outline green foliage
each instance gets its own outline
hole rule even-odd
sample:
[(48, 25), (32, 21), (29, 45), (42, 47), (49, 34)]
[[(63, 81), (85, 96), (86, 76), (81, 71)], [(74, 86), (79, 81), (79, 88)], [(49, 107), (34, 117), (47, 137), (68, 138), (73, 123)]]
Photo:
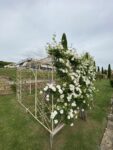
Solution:
[(11, 62), (0, 61), (0, 68), (3, 68), (5, 65), (12, 64)]
[(113, 79), (110, 79), (110, 83), (113, 88)]
[(10, 80), (14, 80), (15, 82), (16, 78), (16, 69), (6, 68), (0, 68), (0, 76), (9, 77)]
[(108, 79), (112, 78), (111, 77), (111, 65), (109, 63), (108, 68)]
[(100, 73), (100, 67), (98, 65), (97, 70), (97, 72)]
[(101, 73), (104, 74), (104, 70), (102, 66), (101, 71)]
[(11, 85), (12, 90), (15, 94), (16, 90), (16, 84), (12, 84), (14, 85)]
[(61, 42), (64, 49), (67, 50), (68, 48), (67, 40), (66, 35), (67, 34), (63, 33)]
[(106, 75), (101, 73), (97, 73), (96, 75), (96, 79), (100, 79), (99, 80), (107, 78), (106, 77)]
[(95, 64), (94, 59), (90, 56), (89, 52), (79, 56), (78, 54), (74, 52), (74, 49), (70, 48), (67, 47), (67, 41), (66, 36), (67, 35), (63, 34), (62, 39), (62, 41), (58, 43), (54, 40), (52, 44), (49, 44), (47, 49), (49, 54), (52, 58), (53, 62), (54, 67), (55, 65), (57, 75), (60, 81), (58, 86), (57, 82), (56, 84), (50, 83), (52, 84), (47, 84), (46, 86), (41, 93), (45, 94), (47, 98), (47, 103), (51, 104), (52, 99), (51, 98), (53, 94), (54, 100), (54, 109), (51, 113), (51, 119), (57, 120), (57, 122), (60, 122), (60, 120), (64, 120), (62, 121), (67, 124), (73, 125), (73, 120), (78, 117), (78, 113), (81, 111), (83, 112), (92, 106), (93, 97), (93, 93), (95, 89), (94, 87), (95, 75)]

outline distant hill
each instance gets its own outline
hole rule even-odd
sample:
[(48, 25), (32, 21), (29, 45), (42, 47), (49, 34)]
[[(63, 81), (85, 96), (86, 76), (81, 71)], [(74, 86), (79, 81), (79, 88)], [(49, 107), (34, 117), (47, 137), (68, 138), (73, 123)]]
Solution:
[(0, 68), (2, 68), (6, 65), (13, 64), (13, 62), (0, 61)]

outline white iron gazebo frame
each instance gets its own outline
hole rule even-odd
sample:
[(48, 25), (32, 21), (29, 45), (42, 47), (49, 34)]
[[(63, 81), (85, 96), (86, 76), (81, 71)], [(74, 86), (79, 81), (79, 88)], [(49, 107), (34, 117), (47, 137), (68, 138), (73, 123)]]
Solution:
[[(54, 122), (52, 118), (50, 121), (50, 127), (48, 124), (48, 119), (51, 119), (49, 118), (48, 118), (44, 111), (44, 109), (40, 109), (39, 102), (38, 95), (37, 90), (38, 92), (38, 83), (41, 81), (38, 81), (37, 72), (41, 70), (41, 66), (44, 65), (42, 66), (46, 65), (50, 67), (48, 68), (51, 68), (51, 83), (54, 83), (54, 74), (55, 68), (53, 67), (53, 63), (50, 63), (48, 64), (44, 62), (43, 63), (39, 61), (38, 60), (35, 64), (35, 68), (32, 68), (31, 65), (30, 61), (29, 64), (27, 67), (28, 70), (32, 71), (32, 72), (34, 76), (34, 80), (24, 81), (22, 79), (22, 70), (27, 68), (23, 67), (21, 67), (21, 66), (17, 68), (17, 85), (16, 83), (17, 89), (17, 100), (19, 103), (26, 111), (27, 112), (41, 125), (50, 133), (50, 141), (51, 147), (52, 149), (53, 137), (64, 127), (64, 123), (60, 122), (57, 126), (54, 126)], [(33, 114), (29, 108), (24, 105), (22, 98), (22, 87), (25, 82), (28, 82), (29, 84), (29, 92), (31, 95), (31, 85), (32, 83), (35, 84), (35, 96), (34, 100), (35, 104), (34, 108), (35, 114)], [(54, 110), (54, 98), (52, 95), (51, 108), (51, 112), (55, 111)], [(43, 103), (44, 108), (46, 104), (47, 103)], [(38, 117), (37, 115), (38, 112)], [(38, 118), (40, 117), (41, 119)], [(42, 121), (43, 120), (45, 121)]]

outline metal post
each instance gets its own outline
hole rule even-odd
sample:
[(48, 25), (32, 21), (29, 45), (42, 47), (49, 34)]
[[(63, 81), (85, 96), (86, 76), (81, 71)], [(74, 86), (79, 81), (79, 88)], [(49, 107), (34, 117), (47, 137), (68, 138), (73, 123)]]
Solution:
[(37, 119), (37, 69), (36, 67), (35, 74), (35, 116)]
[(52, 150), (53, 146), (53, 135), (54, 134), (50, 133), (50, 146), (51, 150)]

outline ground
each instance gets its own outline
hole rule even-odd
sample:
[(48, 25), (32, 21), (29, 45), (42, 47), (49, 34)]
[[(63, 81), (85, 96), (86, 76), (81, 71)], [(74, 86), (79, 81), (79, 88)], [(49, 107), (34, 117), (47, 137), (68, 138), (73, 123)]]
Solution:
[[(16, 96), (14, 95), (10, 95), (8, 96), (0, 96), (0, 150), (50, 150), (49, 139), (49, 135), (47, 131), (41, 126), (28, 114), (26, 114), (25, 110), (20, 106), (16, 100)], [(98, 90), (95, 95), (95, 99), (94, 108), (88, 112), (88, 116), (87, 121), (77, 120), (74, 127), (66, 126), (55, 136), (53, 144), (53, 150), (98, 150), (100, 149), (100, 145), (107, 122), (107, 116), (109, 112), (110, 103), (110, 99), (112, 95), (113, 89), (111, 88), (108, 80), (98, 80), (100, 81), (96, 81), (96, 86)]]

